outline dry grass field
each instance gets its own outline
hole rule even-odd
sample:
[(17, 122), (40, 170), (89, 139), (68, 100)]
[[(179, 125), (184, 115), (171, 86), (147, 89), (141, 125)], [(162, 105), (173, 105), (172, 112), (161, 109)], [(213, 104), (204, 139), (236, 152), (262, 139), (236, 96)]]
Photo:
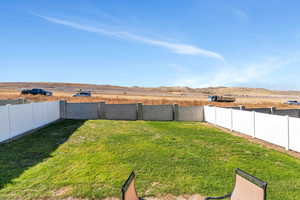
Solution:
[[(300, 100), (300, 91), (276, 91), (259, 88), (241, 88), (227, 87), (205, 88), (196, 89), (185, 87), (163, 87), (153, 88), (131, 87), (124, 87), (105, 85), (76, 84), (64, 83), (0, 83), (0, 99), (6, 99), (25, 98), (31, 101), (43, 101), (66, 100), (69, 102), (97, 102), (104, 101), (110, 104), (135, 103), (140, 102), (147, 105), (170, 104), (178, 104), (182, 106), (199, 105), (206, 105), (208, 104), (222, 106), (233, 106), (244, 105), (247, 107), (270, 107), (274, 106), (278, 108), (300, 108), (300, 106), (288, 105), (282, 103), (288, 100)], [(53, 92), (53, 96), (51, 97), (26, 95), (20, 95), (21, 88), (43, 88)], [(231, 96), (236, 98), (236, 102), (232, 103), (216, 103), (208, 102), (206, 97), (210, 95), (222, 95)], [(73, 97), (71, 96), (81, 89), (92, 91), (92, 97)]]

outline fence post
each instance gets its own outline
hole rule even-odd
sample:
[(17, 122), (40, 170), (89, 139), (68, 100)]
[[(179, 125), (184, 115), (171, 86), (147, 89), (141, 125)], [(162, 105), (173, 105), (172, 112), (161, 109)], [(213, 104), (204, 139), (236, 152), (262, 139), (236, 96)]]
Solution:
[(277, 107), (271, 107), (270, 110), (271, 114), (275, 114), (276, 108)]
[(98, 109), (98, 115), (99, 119), (105, 119), (105, 106), (106, 102), (99, 102), (97, 107)]
[(289, 150), (290, 137), (289, 132), (289, 117), (290, 116), (286, 115), (287, 129), (287, 139), (286, 150)]
[(60, 108), (60, 119), (65, 119), (66, 117), (66, 110), (67, 104), (66, 106), (67, 102), (64, 100), (60, 100), (59, 102), (60, 106), (59, 104)]
[(255, 128), (256, 130), (255, 117), (255, 111), (252, 111), (253, 115), (253, 136), (251, 137), (255, 138), (256, 136), (255, 137), (256, 132), (255, 134), (256, 131)]
[(233, 110), (234, 109), (230, 108), (230, 112), (231, 118), (230, 116), (231, 120), (230, 130), (233, 131)]
[(174, 113), (173, 117), (174, 121), (178, 121), (179, 119), (179, 105), (178, 104), (174, 104), (173, 106), (174, 112), (172, 113)]
[(143, 103), (137, 103), (137, 120), (143, 120)]
[(8, 114), (9, 129), (9, 139), (12, 138), (12, 132), (11, 117), (11, 105), (9, 104), (5, 105), (7, 106)]

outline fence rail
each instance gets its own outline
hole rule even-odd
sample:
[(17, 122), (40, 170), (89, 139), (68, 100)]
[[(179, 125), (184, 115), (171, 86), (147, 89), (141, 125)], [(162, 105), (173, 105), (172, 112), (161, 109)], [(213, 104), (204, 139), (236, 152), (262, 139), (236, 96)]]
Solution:
[(13, 105), (0, 106), (0, 142), (2, 142), (32, 130), (43, 126), (59, 119), (60, 117), (60, 113), (59, 102), (57, 101), (55, 102), (46, 102), (25, 104)]
[(204, 106), (204, 121), (235, 131), (278, 145), (294, 151), (300, 152), (300, 118), (296, 118), (287, 116), (283, 116), (261, 113), (253, 111), (236, 110), (229, 108), (223, 108), (207, 106)]

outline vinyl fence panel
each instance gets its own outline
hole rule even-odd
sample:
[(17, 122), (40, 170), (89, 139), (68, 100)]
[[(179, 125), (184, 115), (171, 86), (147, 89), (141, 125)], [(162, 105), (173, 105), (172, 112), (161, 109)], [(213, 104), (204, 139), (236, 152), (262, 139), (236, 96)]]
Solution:
[(211, 123), (251, 136), (253, 136), (257, 138), (295, 151), (300, 152), (300, 119), (298, 118), (261, 113), (256, 112), (252, 111), (238, 110), (233, 109), (212, 107), (208, 106), (204, 106), (204, 120)]
[(8, 106), (0, 106), (0, 142), (4, 141), (10, 138), (10, 133), (9, 122), (10, 124), (8, 116), (9, 115)]
[(230, 129), (231, 129), (232, 124), (231, 123), (231, 109), (221, 108), (216, 108), (216, 124), (222, 127), (224, 127)]
[(21, 104), (19, 105), (14, 105), (10, 106), (10, 112), (11, 136), (13, 137), (28, 131), (32, 129), (32, 127), (34, 127), (33, 121), (32, 106), (31, 104)]
[(104, 109), (106, 119), (117, 120), (136, 120), (137, 118), (137, 105), (135, 104), (105, 104)]
[(38, 127), (41, 126), (43, 117), (43, 112), (41, 112), (41, 110), (42, 104), (40, 103), (34, 103), (32, 104), (33, 114), (33, 121), (34, 127)]
[(173, 106), (171, 105), (144, 105), (143, 108), (143, 112), (142, 110), (143, 116), (143, 120), (158, 121), (172, 121), (173, 119)]
[(41, 108), (40, 112), (44, 113), (43, 114), (43, 117), (41, 121), (42, 121), (41, 126), (43, 126), (49, 123), (48, 116), (49, 115), (48, 110), (48, 106), (49, 102), (43, 102), (41, 106)]
[(33, 120), (34, 126), (32, 127), (36, 128), (40, 127), (46, 124), (47, 124), (47, 102), (41, 102), (37, 103), (33, 103), (32, 105), (33, 113)]
[(295, 151), (300, 152), (300, 119), (298, 118), (290, 117), (289, 120), (289, 147), (290, 149)]
[(4, 141), (32, 130), (43, 126), (47, 124), (55, 121), (60, 118), (60, 109), (59, 102), (41, 102), (37, 103), (14, 105), (0, 106), (0, 142)]
[(232, 128), (233, 130), (250, 136), (254, 136), (254, 112), (245, 111), (241, 110), (232, 110)]
[(201, 106), (193, 106), (183, 107), (179, 106), (178, 109), (178, 121), (203, 121), (203, 107)]
[(215, 109), (217, 108), (209, 106), (204, 106), (204, 120), (207, 122), (211, 123), (215, 123)]
[(53, 102), (48, 102), (47, 113), (48, 113), (47, 117), (48, 115), (47, 119), (47, 123), (51, 123), (50, 122), (58, 120), (60, 117), (60, 111), (59, 102), (57, 101)]
[(255, 136), (258, 138), (269, 142), (280, 146), (285, 147), (287, 146), (288, 136), (288, 122), (287, 117), (260, 113), (256, 113), (255, 116)]
[(94, 102), (96, 103), (67, 103), (66, 106), (66, 118), (69, 119), (95, 119), (99, 118), (98, 113), (98, 103)]

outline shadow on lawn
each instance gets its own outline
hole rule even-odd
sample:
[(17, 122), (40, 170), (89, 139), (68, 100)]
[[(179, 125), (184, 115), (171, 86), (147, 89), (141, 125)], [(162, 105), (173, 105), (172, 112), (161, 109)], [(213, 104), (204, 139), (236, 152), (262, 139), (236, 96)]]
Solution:
[(19, 176), (27, 169), (37, 164), (50, 157), (52, 152), (56, 150), (60, 145), (67, 141), (70, 136), (86, 121), (84, 120), (64, 120), (48, 126), (33, 133), (8, 143), (0, 144), (0, 191), (6, 184), (11, 183), (11, 181)]

